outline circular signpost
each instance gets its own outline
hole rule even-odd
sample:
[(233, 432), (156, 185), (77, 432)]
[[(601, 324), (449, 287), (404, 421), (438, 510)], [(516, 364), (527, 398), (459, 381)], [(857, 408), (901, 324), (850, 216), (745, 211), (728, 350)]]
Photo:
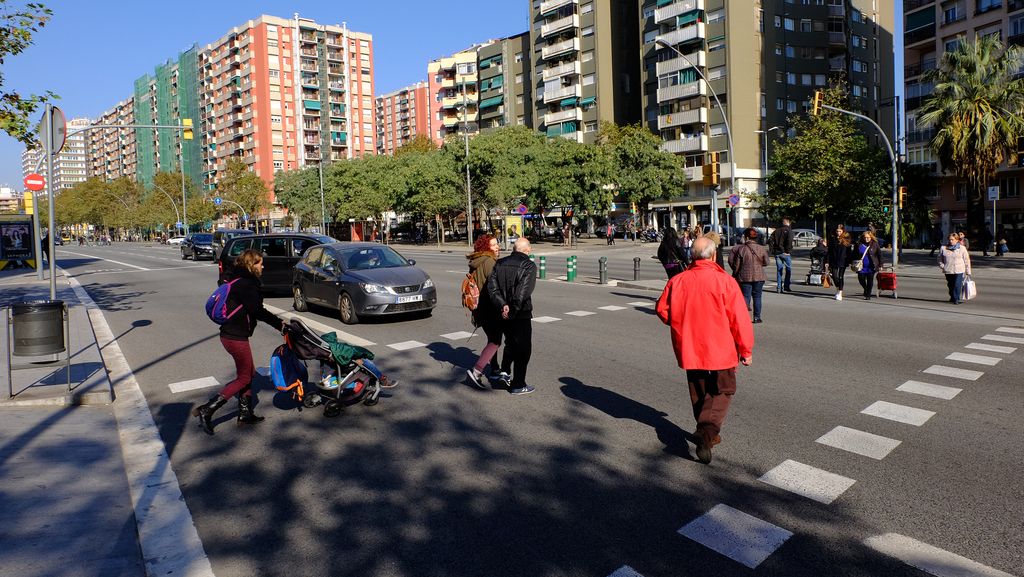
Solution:
[(43, 176), (35, 173), (31, 173), (24, 178), (23, 182), (26, 188), (31, 191), (39, 191), (45, 189), (45, 180)]
[(222, 203), (222, 198), (218, 196), (213, 199), (213, 202), (215, 206), (220, 206)]
[(740, 200), (740, 199), (739, 195), (733, 194), (728, 199), (730, 203), (734, 206), (738, 204)]
[(524, 204), (520, 204), (517, 208), (517, 212), (521, 215), (525, 215), (528, 211), (528, 207)]

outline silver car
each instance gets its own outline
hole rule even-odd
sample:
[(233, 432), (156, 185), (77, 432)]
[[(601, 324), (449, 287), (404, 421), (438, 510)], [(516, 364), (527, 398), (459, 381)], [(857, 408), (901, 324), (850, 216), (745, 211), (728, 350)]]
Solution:
[(793, 229), (792, 231), (793, 247), (814, 247), (821, 237), (814, 231), (810, 229)]
[(341, 320), (346, 324), (357, 324), (362, 316), (415, 313), (428, 317), (437, 303), (436, 289), (429, 275), (389, 247), (381, 244), (338, 242), (309, 248), (294, 269), (293, 284), (293, 309), (304, 312), (311, 303), (337, 309)]

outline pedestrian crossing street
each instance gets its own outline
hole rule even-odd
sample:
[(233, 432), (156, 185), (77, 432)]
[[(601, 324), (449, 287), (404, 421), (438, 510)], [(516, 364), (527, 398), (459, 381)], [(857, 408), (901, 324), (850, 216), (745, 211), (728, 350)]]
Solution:
[[(717, 504), (701, 516), (689, 521), (678, 530), (678, 534), (753, 570), (781, 547), (795, 533), (724, 504)], [(1015, 577), (1010, 574), (904, 535), (888, 533), (868, 537), (861, 542), (864, 546), (936, 577)], [(758, 481), (826, 505), (833, 503), (857, 481), (804, 463), (788, 459), (758, 477)], [(813, 441), (845, 452), (881, 461), (900, 446), (900, 440), (842, 426), (838, 426)], [(897, 403), (878, 401), (861, 410), (863, 414), (915, 427), (923, 427), (935, 412)], [(943, 384), (907, 380), (894, 389), (904, 393), (951, 401), (964, 389)], [(931, 365), (921, 373), (952, 380), (975, 382), (984, 376), (985, 372), (944, 365)], [(1024, 334), (1024, 327), (998, 327), (990, 334), (982, 336), (979, 340), (1005, 343), (1024, 344)], [(954, 351), (944, 360), (976, 365), (995, 366), (1005, 358)], [(1007, 355), (1015, 353), (1018, 347), (972, 342), (963, 348)], [(627, 564), (610, 573), (609, 577), (645, 577)]]

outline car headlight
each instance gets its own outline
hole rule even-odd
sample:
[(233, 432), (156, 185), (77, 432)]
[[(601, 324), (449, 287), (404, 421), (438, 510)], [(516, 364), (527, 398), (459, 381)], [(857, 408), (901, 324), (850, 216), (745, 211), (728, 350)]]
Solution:
[(386, 287), (380, 285), (368, 283), (360, 283), (360, 287), (368, 294), (383, 293), (387, 293), (388, 291)]
[(434, 287), (434, 284), (431, 278), (428, 277), (424, 283), (423, 282), (422, 288), (427, 288)]

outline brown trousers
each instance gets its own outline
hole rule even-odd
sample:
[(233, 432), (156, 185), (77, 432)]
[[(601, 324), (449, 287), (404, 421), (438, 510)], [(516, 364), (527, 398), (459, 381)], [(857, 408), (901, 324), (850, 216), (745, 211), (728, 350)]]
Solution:
[(732, 398), (736, 391), (736, 368), (717, 370), (685, 370), (695, 419), (697, 424), (696, 434), (702, 436), (706, 442), (712, 443), (718, 436)]

